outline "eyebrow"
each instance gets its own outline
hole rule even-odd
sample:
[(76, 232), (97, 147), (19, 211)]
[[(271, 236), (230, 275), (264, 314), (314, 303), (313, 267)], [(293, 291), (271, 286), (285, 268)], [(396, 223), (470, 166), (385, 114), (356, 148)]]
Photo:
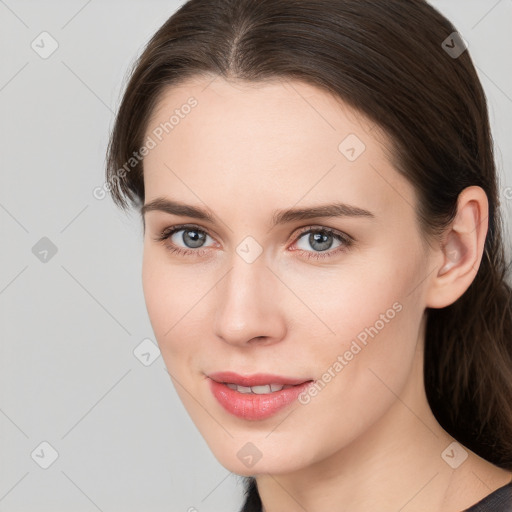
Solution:
[[(303, 208), (296, 208), (281, 210), (274, 210), (272, 217), (272, 226), (289, 223), (295, 221), (310, 219), (320, 217), (362, 217), (375, 218), (374, 214), (367, 210), (354, 206), (338, 202), (322, 205)], [(142, 206), (140, 212), (143, 218), (148, 211), (161, 211), (172, 215), (192, 217), (201, 220), (207, 221), (213, 224), (215, 223), (215, 217), (211, 211), (198, 207), (161, 197), (159, 197)]]

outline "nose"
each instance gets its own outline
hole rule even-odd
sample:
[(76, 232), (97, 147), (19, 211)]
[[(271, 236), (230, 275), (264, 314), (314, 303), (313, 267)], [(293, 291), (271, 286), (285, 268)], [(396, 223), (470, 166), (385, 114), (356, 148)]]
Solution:
[(248, 263), (235, 254), (232, 260), (232, 268), (216, 287), (216, 311), (214, 323), (214, 332), (216, 336), (225, 342), (235, 346), (249, 346), (256, 343), (265, 345), (276, 343), (285, 338), (286, 326), (282, 297), (282, 284), (266, 264), (266, 260), (261, 256), (254, 262)]

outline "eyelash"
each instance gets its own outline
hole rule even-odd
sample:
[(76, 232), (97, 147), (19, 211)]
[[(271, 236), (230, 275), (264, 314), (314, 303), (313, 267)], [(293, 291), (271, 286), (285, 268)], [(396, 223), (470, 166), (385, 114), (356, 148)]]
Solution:
[[(345, 251), (353, 245), (354, 239), (347, 235), (330, 228), (314, 226), (308, 226), (303, 228), (296, 238), (295, 242), (301, 239), (304, 235), (312, 233), (321, 233), (331, 235), (343, 244), (333, 250), (311, 252), (300, 249), (294, 249), (304, 255), (309, 259), (319, 260), (333, 257)], [(164, 244), (167, 249), (172, 253), (184, 256), (192, 255), (199, 257), (203, 256), (207, 250), (202, 248), (196, 249), (186, 249), (168, 244), (170, 237), (177, 232), (187, 230), (200, 232), (209, 236), (208, 232), (194, 225), (181, 225), (169, 227), (163, 230), (154, 240)]]

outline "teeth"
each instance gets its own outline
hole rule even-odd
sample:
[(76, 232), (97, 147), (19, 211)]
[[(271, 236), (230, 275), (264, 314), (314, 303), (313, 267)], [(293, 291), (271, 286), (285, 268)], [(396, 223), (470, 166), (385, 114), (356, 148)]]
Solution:
[(291, 385), (286, 385), (274, 384), (254, 386), (250, 387), (242, 386), (230, 383), (225, 383), (229, 388), (237, 391), (241, 393), (248, 394), (250, 393), (255, 394), (266, 394), (278, 391), (292, 387)]
[(258, 386), (253, 386), (249, 389), (251, 389), (253, 393), (257, 394), (261, 394), (270, 393), (271, 391), (271, 386), (269, 385), (260, 385)]

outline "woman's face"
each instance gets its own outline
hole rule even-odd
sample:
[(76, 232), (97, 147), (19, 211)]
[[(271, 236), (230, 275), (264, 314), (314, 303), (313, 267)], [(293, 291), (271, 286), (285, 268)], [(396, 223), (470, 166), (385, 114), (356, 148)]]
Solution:
[[(415, 216), (416, 198), (413, 187), (389, 164), (385, 139), (365, 118), (329, 94), (303, 82), (229, 83), (219, 77), (191, 80), (167, 91), (153, 114), (146, 136), (148, 150), (144, 160), (145, 208), (143, 287), (150, 320), (166, 365), (186, 409), (218, 460), (228, 469), (241, 475), (295, 471), (327, 458), (361, 437), (389, 414), (400, 393), (411, 380), (420, 378), (411, 371), (420, 351), (420, 327), (426, 303), (427, 276), (432, 269)], [(197, 216), (185, 206), (210, 214)], [(219, 382), (246, 384), (237, 389)]]

